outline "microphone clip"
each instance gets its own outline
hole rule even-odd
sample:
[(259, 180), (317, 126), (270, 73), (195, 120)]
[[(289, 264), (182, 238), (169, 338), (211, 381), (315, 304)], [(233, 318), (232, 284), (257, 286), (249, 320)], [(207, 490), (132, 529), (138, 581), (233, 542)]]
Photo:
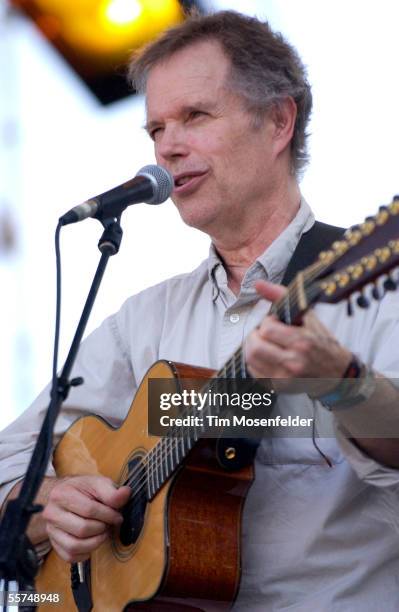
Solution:
[(120, 215), (117, 219), (111, 218), (102, 219), (101, 222), (105, 229), (98, 243), (98, 247), (101, 253), (104, 254), (106, 253), (112, 256), (113, 255), (118, 254), (123, 234), (123, 231), (120, 224)]

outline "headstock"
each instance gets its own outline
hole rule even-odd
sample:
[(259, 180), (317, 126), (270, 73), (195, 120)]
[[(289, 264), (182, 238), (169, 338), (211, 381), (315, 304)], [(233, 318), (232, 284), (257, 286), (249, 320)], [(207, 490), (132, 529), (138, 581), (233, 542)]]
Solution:
[[(318, 293), (317, 301), (332, 303), (336, 303), (348, 297), (354, 293), (362, 290), (367, 285), (374, 283), (373, 289), (371, 294), (375, 299), (379, 299), (380, 295), (380, 289), (376, 282), (381, 276), (388, 275), (382, 285), (386, 291), (394, 290), (399, 283), (395, 281), (390, 273), (395, 268), (399, 266), (399, 239), (395, 240), (389, 240), (387, 244), (377, 248), (367, 255), (362, 257), (357, 261), (315, 283), (312, 289)], [(362, 307), (368, 307), (367, 299), (362, 293), (358, 298), (358, 305)]]
[(317, 263), (322, 264), (322, 269), (320, 273), (326, 276), (334, 271), (350, 265), (364, 257), (366, 257), (375, 250), (386, 246), (390, 240), (394, 240), (399, 238), (399, 195), (394, 197), (392, 203), (387, 206), (381, 206), (378, 212), (375, 216), (370, 216), (360, 225), (354, 226), (346, 231), (342, 240), (334, 242), (329, 250), (320, 253)]
[[(303, 314), (313, 305), (318, 302), (326, 302), (335, 303), (347, 298), (356, 291), (361, 291), (368, 283), (375, 283), (371, 294), (376, 300), (383, 296), (376, 281), (399, 265), (399, 196), (395, 196), (390, 206), (382, 206), (375, 216), (369, 217), (361, 224), (346, 231), (342, 240), (334, 242), (328, 251), (321, 252), (317, 260), (302, 272), (300, 272), (289, 286), (286, 295), (273, 305), (272, 310), (285, 323), (300, 323)], [(396, 289), (397, 282), (389, 275), (385, 280), (384, 291)], [(360, 307), (368, 307), (368, 300), (362, 292), (357, 299)], [(351, 314), (351, 304), (348, 299), (348, 313)]]

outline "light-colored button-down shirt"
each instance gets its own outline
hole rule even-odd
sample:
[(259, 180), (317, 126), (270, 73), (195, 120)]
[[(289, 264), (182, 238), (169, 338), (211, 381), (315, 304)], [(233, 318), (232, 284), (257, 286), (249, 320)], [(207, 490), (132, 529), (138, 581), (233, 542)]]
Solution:
[[(331, 462), (330, 468), (309, 438), (275, 438), (262, 440), (255, 462), (256, 477), (247, 498), (243, 520), (243, 567), (240, 591), (234, 607), (235, 611), (356, 612), (397, 612), (399, 606), (399, 472), (382, 466), (367, 457), (338, 433), (338, 438), (319, 438), (318, 445)], [(253, 283), (260, 278), (279, 283), (301, 235), (313, 225), (314, 218), (307, 204), (303, 201), (298, 214), (286, 229), (246, 272), (238, 297), (228, 288), (226, 271), (212, 246), (209, 258), (191, 273), (172, 278), (128, 299), (118, 313), (108, 318), (82, 344), (73, 375), (83, 376), (86, 384), (72, 389), (56, 425), (56, 440), (77, 417), (90, 413), (98, 414), (118, 426), (127, 413), (138, 385), (151, 364), (159, 358), (219, 369), (269, 309), (270, 303), (258, 299)], [(345, 306), (316, 306), (317, 315), (342, 343), (379, 371), (393, 378), (399, 378), (399, 300), (397, 294), (388, 294), (381, 303), (373, 302), (367, 310), (357, 310), (355, 317), (348, 319)], [(21, 417), (0, 434), (0, 503), (24, 473), (48, 402), (48, 387)], [(298, 401), (320, 422), (333, 422), (333, 415), (306, 396), (292, 396), (281, 403), (280, 410), (290, 409), (289, 402)], [(48, 475), (54, 474), (49, 466)]]

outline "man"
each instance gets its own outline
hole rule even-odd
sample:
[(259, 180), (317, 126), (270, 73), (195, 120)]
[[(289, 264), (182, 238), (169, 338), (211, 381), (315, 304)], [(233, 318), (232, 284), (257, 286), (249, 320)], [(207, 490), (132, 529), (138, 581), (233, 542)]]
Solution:
[[(154, 143), (157, 162), (170, 170), (176, 180), (173, 199), (185, 223), (206, 232), (213, 240), (209, 259), (190, 274), (176, 277), (129, 299), (118, 313), (107, 321), (83, 343), (74, 372), (84, 377), (84, 386), (72, 389), (57, 425), (57, 438), (80, 414), (94, 412), (118, 425), (123, 420), (138, 384), (150, 365), (159, 357), (218, 369), (249, 333), (245, 349), (247, 369), (252, 376), (272, 379), (288, 388), (294, 379), (317, 379), (317, 401), (302, 393), (280, 401), (290, 407), (294, 398), (313, 414), (317, 423), (326, 421), (336, 427), (337, 439), (279, 439), (263, 440), (256, 456), (256, 478), (248, 496), (243, 519), (243, 576), (235, 610), (363, 610), (397, 611), (399, 603), (399, 535), (393, 511), (398, 500), (399, 440), (361, 437), (365, 424), (378, 420), (388, 432), (398, 429), (398, 392), (386, 377), (399, 373), (399, 354), (390, 348), (399, 341), (398, 298), (393, 293), (348, 321), (344, 307), (321, 307), (306, 316), (302, 326), (288, 326), (266, 314), (270, 304), (283, 294), (282, 277), (301, 235), (311, 228), (315, 219), (299, 192), (298, 175), (306, 160), (306, 128), (311, 108), (311, 96), (304, 69), (295, 51), (265, 24), (229, 11), (209, 16), (195, 18), (163, 36), (133, 63), (132, 76), (146, 94), (148, 131)], [(32, 522), (29, 535), (37, 545), (48, 539), (60, 556), (68, 561), (82, 561), (106, 538), (109, 525), (117, 524), (130, 491), (102, 477), (84, 476), (57, 480), (50, 471), (38, 499), (47, 506)], [(3, 497), (16, 495), (47, 400), (48, 389), (19, 420), (2, 434), (1, 467)], [(352, 367), (356, 383), (349, 391), (343, 381)], [(352, 355), (359, 353), (367, 369)]]

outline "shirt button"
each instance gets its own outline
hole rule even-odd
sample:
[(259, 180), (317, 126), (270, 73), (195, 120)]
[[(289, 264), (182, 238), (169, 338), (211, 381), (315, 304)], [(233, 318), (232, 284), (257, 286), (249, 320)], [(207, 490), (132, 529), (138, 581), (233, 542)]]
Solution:
[(234, 314), (230, 315), (229, 319), (231, 323), (236, 323), (238, 322), (240, 318), (239, 314)]

